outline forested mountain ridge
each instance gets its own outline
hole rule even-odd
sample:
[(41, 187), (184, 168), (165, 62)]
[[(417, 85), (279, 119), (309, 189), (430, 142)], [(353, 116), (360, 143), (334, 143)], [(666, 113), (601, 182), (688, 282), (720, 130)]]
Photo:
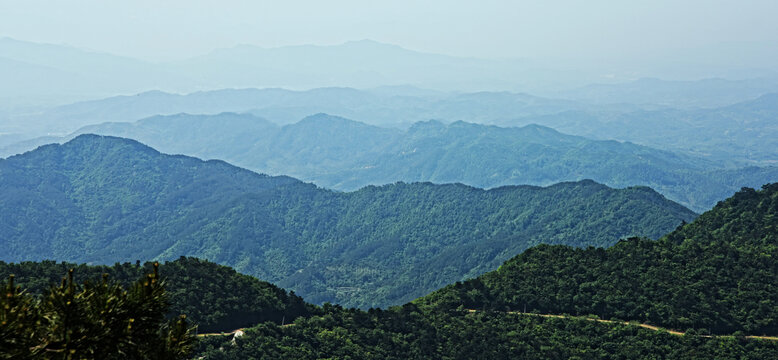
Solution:
[[(744, 335), (769, 333), (776, 330), (775, 260), (776, 236), (774, 217), (777, 213), (778, 184), (771, 184), (758, 191), (744, 189), (689, 224), (683, 225), (657, 242), (635, 239), (617, 244), (614, 251), (597, 249), (577, 250), (568, 247), (540, 245), (507, 262), (497, 271), (468, 282), (454, 284), (410, 304), (385, 310), (372, 309), (368, 312), (331, 308), (324, 315), (301, 319), (288, 328), (266, 323), (249, 329), (245, 336), (228, 345), (227, 340), (212, 338), (200, 345), (205, 359), (276, 358), (291, 357), (301, 359), (344, 357), (371, 359), (441, 358), (538, 359), (650, 359), (661, 358), (704, 359), (717, 358), (762, 359), (778, 357), (778, 341), (747, 339)], [(538, 312), (537, 303), (552, 304), (556, 311), (576, 314), (564, 307), (588, 314), (579, 304), (591, 301), (595, 310), (617, 311), (618, 318), (636, 320), (630, 316), (643, 315), (651, 322), (661, 324), (683, 323), (689, 327), (682, 336), (663, 331), (646, 330), (634, 325), (608, 324), (571, 317), (557, 318), (508, 313), (512, 309), (519, 310), (533, 294), (537, 297), (524, 310)], [(559, 255), (567, 252), (590, 253), (591, 257), (537, 256), (541, 254)], [(577, 282), (569, 291), (537, 293), (539, 289), (563, 288)], [(659, 269), (646, 268), (645, 263), (673, 264)], [(706, 336), (709, 331), (730, 335), (717, 337)], [(589, 267), (606, 278), (593, 278)], [(605, 293), (596, 292), (602, 283), (606, 284)], [(606, 267), (602, 262), (621, 261)], [(759, 254), (759, 261), (745, 256)], [(726, 248), (727, 242), (736, 245), (736, 249)], [(499, 302), (494, 299), (509, 299), (515, 302)], [(524, 272), (516, 272), (517, 266), (524, 266)], [(678, 243), (687, 247), (667, 248)], [(672, 297), (669, 302), (656, 295)], [(538, 261), (521, 263), (534, 257)]]
[(441, 308), (455, 308), (459, 306), (476, 309), (514, 310), (543, 313), (583, 315), (593, 314), (601, 317), (640, 321), (676, 329), (703, 329), (715, 333), (778, 334), (778, 257), (778, 231), (775, 220), (778, 215), (778, 184), (764, 185), (763, 190), (744, 189), (699, 217), (693, 222), (680, 227), (657, 241), (638, 239), (623, 241), (608, 249), (578, 249), (562, 246), (542, 245), (528, 250), (503, 264), (499, 269), (463, 283), (456, 283), (418, 300), (420, 305)]
[(613, 187), (648, 186), (696, 211), (705, 211), (743, 186), (757, 186), (778, 179), (778, 167), (730, 167), (704, 158), (680, 154), (624, 142), (595, 140), (564, 134), (543, 126), (529, 125), (520, 128), (488, 126), (458, 121), (450, 124), (433, 121), (419, 122), (404, 131), (379, 127), (324, 114), (310, 116), (294, 124), (278, 126), (264, 119), (247, 114), (224, 113), (217, 115), (187, 115), (157, 116), (130, 123), (108, 123), (86, 127), (77, 133), (95, 133), (136, 139), (166, 153), (177, 153), (204, 158), (218, 158), (261, 173), (289, 175), (328, 188), (349, 191), (371, 184), (378, 185), (396, 182), (432, 181), (438, 183), (458, 182), (485, 188), (517, 184), (549, 185), (558, 182), (591, 179)]
[(528, 186), (501, 187), (487, 191), (463, 185), (395, 184), (346, 193), (324, 190), (288, 177), (268, 177), (215, 161), (203, 161), (189, 157), (164, 155), (135, 141), (85, 134), (63, 145), (51, 145), (0, 161), (0, 211), (8, 215), (0, 218), (3, 251), (0, 260), (9, 261), (52, 259), (81, 262), (110, 263), (132, 259), (175, 259), (183, 255), (205, 258), (294, 290), (316, 304), (326, 301), (364, 307), (403, 303), (443, 285), (490, 270), (509, 257), (539, 243), (607, 246), (626, 236), (659, 237), (683, 221), (691, 221), (696, 214), (645, 187), (614, 189), (589, 181), (564, 183), (544, 188)]
[[(385, 310), (375, 309), (364, 311), (328, 305), (317, 307), (303, 303), (302, 299), (272, 285), (237, 273), (232, 269), (191, 258), (183, 258), (159, 266), (159, 271), (171, 304), (169, 316), (185, 313), (190, 324), (198, 325), (198, 332), (231, 330), (230, 325), (243, 327), (250, 324), (243, 337), (219, 336), (201, 337), (193, 357), (210, 359), (279, 358), (311, 359), (330, 357), (352, 357), (368, 359), (447, 358), (477, 357), (498, 359), (518, 357), (534, 359), (563, 358), (643, 358), (648, 354), (672, 358), (705, 359), (714, 357), (752, 359), (773, 358), (778, 352), (778, 342), (751, 340), (740, 337), (707, 338), (696, 336), (693, 330), (682, 336), (620, 324), (603, 324), (581, 319), (548, 318), (487, 311), (439, 311), (410, 304)], [(125, 283), (131, 282), (136, 276), (150, 272), (151, 264), (140, 265), (125, 263), (112, 266), (89, 266), (45, 261), (40, 263), (0, 264), (0, 276), (6, 277), (10, 271), (26, 294), (40, 295), (69, 269), (73, 268), (76, 281), (95, 281), (104, 272), (110, 279)], [(295, 326), (279, 326), (293, 322)]]
[(748, 246), (769, 249), (778, 247), (778, 183), (764, 185), (760, 191), (749, 188), (744, 188), (733, 196), (721, 202), (711, 211), (705, 212), (691, 223), (677, 229), (664, 237), (669, 241), (681, 242), (686, 241), (698, 241), (703, 243), (720, 242), (728, 242), (738, 246)]
[[(174, 304), (185, 304), (195, 317), (249, 313), (268, 317), (265, 321), (245, 330), (244, 337), (201, 337), (194, 357), (206, 359), (283, 358), (306, 359), (333, 358), (388, 359), (456, 358), (525, 359), (640, 359), (667, 358), (700, 359), (720, 358), (763, 359), (778, 357), (778, 341), (755, 339), (744, 335), (771, 333), (776, 323), (775, 271), (776, 235), (774, 220), (778, 202), (778, 184), (769, 184), (761, 190), (744, 189), (693, 221), (679, 227), (658, 241), (631, 239), (606, 250), (540, 245), (506, 262), (499, 270), (464, 283), (456, 283), (403, 306), (365, 311), (327, 304), (320, 308), (304, 304), (300, 299), (269, 284), (257, 281), (215, 264), (185, 258), (163, 265), (160, 270), (173, 294)], [(551, 304), (546, 313), (572, 313), (565, 306), (590, 315), (582, 304), (593, 300), (595, 309), (618, 312), (618, 318), (635, 320), (634, 314), (646, 316), (645, 321), (662, 325), (680, 321), (688, 326), (684, 335), (646, 329), (633, 324), (605, 323), (572, 317), (543, 317), (507, 312), (527, 303), (526, 311), (539, 312), (538, 304)], [(37, 292), (71, 264), (42, 263), (0, 264), (0, 275), (16, 270), (23, 285)], [(149, 270), (128, 263), (111, 267), (76, 266), (76, 272), (94, 275), (105, 272), (124, 280)], [(293, 326), (279, 326), (277, 316), (297, 310)], [(201, 303), (199, 297), (223, 301)], [(570, 288), (570, 294), (548, 290)], [(710, 331), (728, 336), (705, 336)], [(607, 294), (598, 293), (605, 282)], [(215, 313), (200, 312), (209, 306)]]

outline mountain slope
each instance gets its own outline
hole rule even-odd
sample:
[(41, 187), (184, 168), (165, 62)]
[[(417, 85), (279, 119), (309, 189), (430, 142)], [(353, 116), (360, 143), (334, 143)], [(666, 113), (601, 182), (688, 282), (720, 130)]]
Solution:
[[(332, 308), (324, 315), (298, 320), (294, 326), (280, 328), (271, 323), (252, 328), (232, 346), (202, 348), (205, 359), (276, 358), (291, 357), (304, 358), (351, 357), (362, 358), (512, 358), (547, 359), (551, 358), (634, 359), (672, 358), (695, 359), (724, 358), (760, 359), (778, 357), (778, 341), (747, 338), (744, 334), (760, 334), (776, 330), (775, 261), (778, 184), (771, 184), (758, 191), (745, 189), (691, 223), (679, 228), (658, 242), (634, 240), (616, 245), (614, 250), (578, 250), (544, 246), (534, 248), (506, 263), (496, 272), (462, 284), (457, 283), (410, 304), (384, 311), (371, 309), (368, 313)], [(626, 320), (632, 315), (656, 317), (654, 323), (669, 324), (679, 320), (690, 327), (682, 336), (661, 330), (655, 331), (632, 325), (607, 323), (572, 317), (545, 317), (505, 312), (527, 304), (526, 311), (538, 311), (537, 304), (543, 302), (557, 309), (576, 308), (588, 300), (600, 311), (615, 310)], [(575, 257), (553, 257), (538, 254), (558, 255), (566, 251), (591, 255)], [(708, 336), (707, 331), (721, 332), (735, 336)], [(644, 308), (646, 301), (654, 301), (652, 312)], [(534, 303), (518, 302), (531, 296), (535, 296)], [(647, 261), (656, 264), (660, 269), (643, 266)], [(661, 296), (672, 296), (672, 301), (658, 300)], [(557, 288), (558, 293), (536, 291)], [(663, 243), (678, 245), (668, 249)], [(499, 299), (515, 301), (500, 303)]]
[(635, 239), (621, 242), (608, 249), (577, 249), (561, 246), (540, 246), (529, 250), (506, 262), (498, 270), (469, 281), (449, 286), (420, 300), (420, 304), (441, 308), (508, 309), (541, 313), (582, 315), (593, 314), (601, 317), (640, 321), (676, 329), (696, 328), (724, 334), (740, 331), (750, 334), (778, 334), (778, 250), (778, 229), (775, 224), (778, 213), (778, 184), (764, 185), (763, 190), (744, 189), (699, 217), (693, 222), (680, 227), (658, 241)]
[(367, 185), (377, 185), (397, 182), (431, 181), (437, 183), (459, 182), (485, 188), (518, 184), (548, 185), (559, 182), (591, 179), (613, 187), (648, 186), (696, 211), (705, 211), (742, 186), (757, 186), (778, 179), (778, 167), (725, 167), (711, 160), (628, 143), (595, 140), (563, 134), (546, 127), (531, 125), (520, 128), (505, 128), (460, 122), (445, 124), (435, 121), (416, 123), (405, 131), (383, 128), (324, 114), (310, 116), (295, 124), (278, 127), (264, 119), (247, 114), (224, 113), (217, 115), (192, 115), (156, 116), (133, 123), (109, 123), (83, 128), (76, 133), (95, 133), (136, 139), (167, 153), (178, 153), (205, 158), (218, 158), (261, 173), (288, 175), (326, 187), (341, 190), (355, 190)]
[[(401, 183), (346, 193), (327, 191), (291, 178), (260, 175), (217, 161), (206, 162), (182, 156), (163, 155), (137, 142), (118, 138), (83, 135), (63, 145), (49, 145), (22, 155), (0, 161), (0, 211), (8, 216), (0, 218), (0, 236), (4, 250), (0, 260), (13, 261), (53, 258), (60, 260), (103, 263), (136, 259), (174, 259), (184, 255), (205, 258), (290, 288), (314, 302), (336, 301), (345, 305), (367, 307), (405, 302), (443, 285), (493, 269), (504, 260), (530, 246), (541, 243), (607, 246), (626, 236), (657, 237), (696, 214), (644, 187), (617, 190), (589, 181), (559, 184), (545, 188), (526, 186), (499, 188), (487, 191), (462, 185), (405, 184)], [(429, 272), (426, 266), (436, 263), (451, 264)]]

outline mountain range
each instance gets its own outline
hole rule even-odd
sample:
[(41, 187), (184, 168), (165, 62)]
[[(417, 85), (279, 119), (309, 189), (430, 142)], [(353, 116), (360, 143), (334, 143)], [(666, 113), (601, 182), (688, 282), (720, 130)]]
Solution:
[[(202, 337), (193, 357), (207, 359), (280, 358), (311, 359), (341, 357), (372, 359), (439, 358), (527, 358), (531, 359), (594, 358), (673, 358), (696, 359), (723, 358), (759, 359), (774, 358), (778, 353), (776, 320), (778, 316), (775, 255), (778, 231), (774, 222), (778, 209), (778, 184), (767, 184), (760, 190), (745, 188), (691, 222), (676, 228), (657, 241), (635, 238), (621, 241), (609, 249), (543, 245), (535, 246), (509, 260), (496, 270), (463, 282), (456, 282), (407, 304), (386, 309), (357, 310), (327, 303), (320, 307), (305, 303), (294, 294), (213, 263), (185, 257), (163, 264), (159, 269), (170, 293), (173, 315), (185, 310), (204, 329), (220, 329), (225, 332)], [(112, 266), (90, 266), (46, 261), (11, 264), (0, 262), (0, 277), (16, 272), (19, 283), (34, 294), (45, 293), (45, 288), (70, 268), (82, 279), (96, 279), (100, 273), (125, 283), (149, 271), (152, 264), (116, 264)], [(244, 326), (253, 320), (255, 324), (234, 337), (227, 326)]]
[(774, 336), (778, 331), (778, 303), (776, 262), (778, 234), (774, 221), (778, 211), (778, 185), (770, 184), (760, 190), (744, 189), (688, 224), (677, 228), (658, 241), (630, 239), (607, 249), (541, 245), (511, 259), (495, 271), (462, 283), (456, 283), (411, 303), (386, 310), (374, 309), (364, 312), (331, 307), (327, 314), (298, 319), (293, 326), (282, 327), (269, 323), (258, 325), (228, 346), (229, 338), (212, 338), (202, 348), (204, 358), (229, 360), (250, 357), (315, 359), (333, 357), (375, 359), (438, 358), (537, 359), (707, 359), (714, 358), (765, 359), (778, 357), (778, 341)]
[(315, 303), (331, 301), (350, 306), (368, 307), (403, 303), (446, 284), (492, 270), (501, 262), (531, 246), (542, 243), (582, 246), (608, 246), (627, 236), (657, 237), (697, 215), (646, 187), (614, 189), (589, 181), (562, 183), (544, 188), (528, 186), (501, 187), (487, 191), (459, 184), (399, 183), (378, 187), (370, 186), (348, 194), (326, 190), (289, 177), (261, 175), (217, 161), (202, 161), (191, 157), (165, 155), (137, 142), (120, 138), (82, 135), (63, 145), (46, 145), (34, 151), (0, 161), (0, 211), (7, 215), (0, 219), (1, 261), (52, 259), (94, 263), (175, 259), (182, 255), (206, 258), (292, 289)]
[(156, 90), (180, 92), (247, 87), (283, 87), (297, 89), (336, 86), (367, 88), (382, 86), (407, 86), (460, 91), (501, 90), (542, 92), (554, 96), (603, 103), (637, 103), (664, 104), (676, 107), (695, 106), (721, 106), (778, 90), (774, 72), (752, 69), (741, 71), (714, 69), (696, 71), (705, 65), (673, 65), (684, 68), (682, 78), (688, 78), (691, 73), (741, 78), (746, 80), (707, 79), (700, 81), (657, 81), (649, 78), (633, 81), (636, 75), (677, 78), (679, 74), (655, 68), (656, 63), (639, 71), (614, 64), (583, 64), (579, 58), (575, 64), (562, 64), (546, 59), (482, 59), (426, 53), (370, 40), (349, 41), (341, 44), (325, 46), (305, 45), (270, 48), (248, 45), (217, 49), (199, 56), (170, 62), (153, 62), (62, 45), (38, 43), (3, 37), (0, 42), (0, 74), (5, 81), (0, 86), (0, 99), (4, 100), (2, 107), (16, 108), (25, 106), (62, 104), (73, 101)]
[(706, 108), (661, 106), (642, 103), (591, 104), (567, 100), (540, 97), (521, 93), (495, 92), (457, 93), (431, 91), (410, 87), (383, 87), (366, 90), (347, 88), (321, 88), (303, 91), (276, 89), (228, 89), (199, 92), (183, 95), (153, 91), (130, 96), (120, 96), (35, 110), (0, 113), (0, 155), (10, 155), (30, 148), (30, 143), (41, 144), (55, 136), (64, 136), (83, 127), (109, 122), (132, 122), (152, 116), (184, 113), (204, 115), (213, 115), (225, 112), (250, 113), (281, 125), (292, 124), (312, 114), (325, 113), (379, 126), (404, 129), (420, 121), (436, 120), (446, 122), (463, 121), (488, 125), (511, 127), (535, 124), (549, 127), (565, 133), (601, 140), (629, 141), (638, 144), (691, 154), (729, 165), (769, 165), (778, 162), (775, 139), (778, 135), (773, 119), (778, 116), (778, 95), (762, 89), (742, 93), (741, 101)]
[[(460, 183), (485, 188), (519, 184), (548, 185), (560, 182), (590, 179), (614, 187), (641, 185), (652, 187), (669, 198), (697, 211), (704, 211), (743, 186), (755, 187), (778, 179), (778, 167), (728, 166), (703, 157), (680, 154), (625, 142), (595, 140), (563, 134), (546, 127), (535, 125), (505, 128), (461, 122), (446, 124), (436, 121), (419, 122), (404, 130), (383, 128), (324, 114), (311, 116), (293, 124), (279, 126), (265, 119), (248, 114), (223, 113), (216, 115), (187, 115), (157, 116), (130, 123), (108, 123), (85, 127), (65, 138), (48, 137), (17, 144), (26, 150), (42, 143), (68, 140), (86, 132), (135, 139), (166, 153), (183, 154), (209, 159), (220, 159), (261, 173), (292, 176), (331, 189), (350, 191), (369, 185), (382, 185), (400, 181), (411, 182)], [(22, 152), (9, 146), (8, 152)]]
[(776, 266), (778, 231), (775, 226), (775, 217), (778, 213), (778, 184), (769, 184), (760, 190), (744, 189), (688, 224), (679, 227), (658, 241), (630, 239), (607, 249), (541, 245), (530, 249), (503, 264), (498, 270), (462, 283), (456, 283), (411, 303), (386, 310), (374, 309), (364, 312), (333, 307), (325, 314), (297, 320), (294, 326), (281, 327), (270, 323), (258, 325), (228, 346), (229, 338), (213, 338), (201, 347), (205, 359), (278, 358), (314, 358), (349, 357), (369, 359), (446, 358), (529, 359), (709, 359), (714, 358), (765, 359), (778, 357), (778, 302)]
[[(337, 87), (295, 91), (276, 88), (256, 89), (227, 89), (198, 92), (182, 95), (157, 91), (73, 103), (34, 111), (11, 113), (0, 127), (1, 132), (27, 134), (28, 138), (43, 134), (64, 135), (85, 126), (107, 122), (129, 122), (156, 115), (172, 115), (180, 113), (201, 114), (216, 114), (224, 112), (248, 113), (267, 118), (281, 125), (293, 123), (304, 117), (317, 113), (329, 113), (375, 125), (394, 127), (406, 127), (413, 123), (433, 119), (453, 119), (487, 123), (505, 121), (516, 117), (552, 114), (570, 110), (584, 110), (587, 106), (570, 101), (550, 99), (519, 93), (499, 92), (455, 93), (428, 91), (411, 87), (383, 87), (367, 90), (359, 90), (352, 88)], [(609, 108), (637, 108), (626, 106), (614, 106)]]
[(15, 108), (40, 105), (59, 104), (114, 95), (124, 93), (135, 93), (152, 89), (164, 89), (170, 91), (190, 91), (197, 86), (195, 82), (167, 71), (147, 62), (136, 59), (74, 48), (69, 46), (37, 43), (17, 40), (0, 36), (0, 78), (4, 79), (0, 87), (0, 99), (3, 99), (3, 108)]
[[(287, 43), (318, 27), (317, 41), (340, 41), (358, 33), (420, 46), (414, 49), (367, 39), (338, 43), (264, 47), (237, 41), (260, 41), (242, 21), (215, 22), (209, 8), (155, 9), (152, 17), (125, 6), (107, 17), (79, 19), (38, 9), (13, 9), (29, 29), (0, 26), (0, 360), (81, 359), (560, 359), (778, 359), (778, 61), (778, 45), (763, 29), (770, 17), (741, 19), (748, 11), (723, 11), (714, 6), (663, 8), (609, 4), (607, 11), (526, 7), (519, 9), (565, 26), (545, 30), (526, 20), (522, 31), (510, 31), (494, 20), (475, 34), (471, 25), (496, 17), (483, 7), (442, 12), (434, 7), (350, 8), (329, 17), (307, 5), (288, 13), (300, 23), (284, 20), (282, 8), (262, 5), (276, 15), (263, 28), (282, 27), (274, 43)], [(64, 31), (54, 39), (111, 48), (122, 56), (74, 46), (12, 39), (1, 33), (52, 39), (33, 17), (83, 28), (90, 23), (91, 40)], [(217, 26), (191, 43), (197, 32), (154, 31), (168, 26)], [(420, 19), (433, 42), (406, 41)], [(163, 42), (126, 44), (105, 41), (151, 34)], [(587, 34), (627, 24), (604, 38), (586, 44)], [(571, 47), (550, 41), (567, 32), (580, 39)], [(435, 48), (476, 56), (512, 55), (501, 59), (437, 54)], [(585, 32), (565, 18), (593, 18)], [(96, 33), (112, 27), (130, 31), (118, 37)], [(210, 8), (236, 12), (240, 6), (218, 4)], [(464, 20), (444, 26), (447, 14)], [(707, 20), (690, 24), (689, 15)]]
[(419, 86), (424, 88), (469, 90), (484, 89), (513, 89), (549, 82), (544, 77), (574, 81), (573, 77), (521, 60), (495, 60), (457, 57), (412, 51), (398, 46), (368, 40), (352, 41), (330, 46), (309, 45), (268, 48), (246, 45), (220, 49), (193, 58), (163, 63), (146, 61), (60, 45), (35, 43), (8, 38), (0, 38), (0, 75), (11, 80), (0, 84), (0, 98), (14, 106), (63, 104), (71, 101), (156, 90), (182, 92), (228, 88), (257, 87), (284, 87), (298, 89), (335, 86), (368, 88), (382, 86)]

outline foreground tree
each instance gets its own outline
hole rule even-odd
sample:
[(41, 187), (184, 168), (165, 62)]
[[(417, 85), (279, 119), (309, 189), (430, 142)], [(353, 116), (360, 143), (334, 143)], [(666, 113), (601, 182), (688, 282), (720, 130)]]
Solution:
[(169, 303), (164, 287), (164, 281), (159, 277), (158, 264), (154, 264), (154, 272), (125, 289), (121, 286), (108, 280), (107, 274), (103, 276), (102, 282), (79, 285), (74, 282), (72, 268), (60, 286), (53, 286), (40, 300), (30, 296), (14, 285), (14, 277), (10, 277), (0, 303), (0, 359), (185, 359), (193, 347), (195, 339), (184, 315), (169, 323), (165, 318)]

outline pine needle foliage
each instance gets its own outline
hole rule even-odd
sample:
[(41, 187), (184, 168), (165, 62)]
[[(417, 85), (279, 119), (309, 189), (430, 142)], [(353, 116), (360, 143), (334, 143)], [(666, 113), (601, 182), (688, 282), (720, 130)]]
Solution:
[(61, 285), (53, 286), (40, 298), (31, 297), (14, 284), (14, 276), (10, 277), (5, 287), (4, 295), (0, 301), (0, 359), (185, 359), (194, 345), (193, 328), (188, 325), (184, 314), (169, 323), (165, 317), (170, 303), (165, 292), (165, 282), (159, 275), (158, 266), (155, 262), (153, 272), (136, 282), (126, 289), (117, 283), (109, 280), (106, 273), (100, 282), (75, 283), (73, 268), (62, 281)]

